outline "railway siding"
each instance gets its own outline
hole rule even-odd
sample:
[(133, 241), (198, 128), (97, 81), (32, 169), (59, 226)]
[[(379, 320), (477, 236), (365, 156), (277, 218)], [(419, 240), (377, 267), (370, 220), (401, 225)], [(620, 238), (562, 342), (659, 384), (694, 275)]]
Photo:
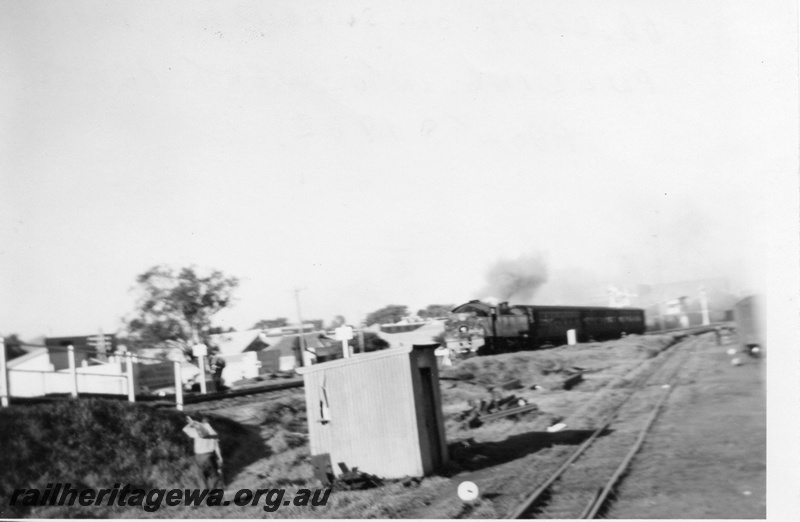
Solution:
[[(497, 421), (468, 435), (479, 440), (477, 465), (451, 478), (452, 488), (446, 489), (427, 506), (416, 508), (402, 515), (408, 518), (467, 518), (478, 517), (501, 518), (513, 511), (591, 435), (593, 429), (629, 394), (632, 387), (649, 376), (669, 358), (676, 346), (669, 337), (633, 337), (622, 340), (559, 348), (551, 352), (535, 352), (525, 355), (536, 361), (540, 358), (569, 361), (591, 369), (586, 380), (570, 391), (551, 390), (535, 394), (531, 400), (549, 413), (531, 421)], [(458, 483), (464, 480), (474, 481), (483, 493), (478, 505), (467, 510), (453, 493)], [(538, 422), (552, 417), (551, 412), (564, 419), (567, 429), (549, 434), (545, 429), (549, 424)], [(506, 356), (499, 356), (498, 360), (487, 366), (492, 370)], [(535, 368), (529, 364), (523, 370)]]
[[(765, 403), (758, 360), (749, 359), (744, 365), (731, 365), (724, 346), (718, 346), (707, 339), (681, 345), (682, 356), (673, 357), (651, 377), (648, 383), (621, 407), (610, 427), (613, 434), (599, 439), (554, 482), (544, 495), (530, 497), (513, 515), (520, 518), (710, 518), (762, 518), (766, 516), (765, 485), (766, 458)], [(613, 479), (607, 482), (613, 468)]]
[(640, 452), (632, 462), (628, 476), (619, 486), (617, 500), (611, 504), (605, 516), (609, 518), (766, 518), (766, 404), (761, 369), (764, 361), (747, 358), (741, 366), (732, 365), (726, 350), (734, 345), (716, 346), (713, 341), (707, 343), (688, 362), (659, 419), (655, 424)]
[[(693, 339), (676, 346), (669, 354), (662, 354), (663, 358), (655, 368), (650, 368), (650, 373), (638, 376), (636, 388), (609, 415), (610, 421), (597, 438), (558, 478), (544, 494), (527, 499), (523, 506), (531, 505), (523, 512), (516, 510), (512, 516), (516, 518), (580, 518), (593, 509), (592, 504), (603, 502), (608, 491), (600, 492), (603, 488), (609, 488), (614, 485), (610, 482), (629, 453), (636, 450), (635, 446), (656, 413), (654, 407), (661, 404), (662, 397), (673, 390), (670, 385), (677, 373), (681, 370), (697, 341)], [(596, 429), (602, 429), (602, 423)]]

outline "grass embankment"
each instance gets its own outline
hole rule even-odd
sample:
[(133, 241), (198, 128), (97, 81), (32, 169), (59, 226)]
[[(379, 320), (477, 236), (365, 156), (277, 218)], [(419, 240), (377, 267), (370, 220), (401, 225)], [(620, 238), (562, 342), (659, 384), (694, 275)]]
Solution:
[[(194, 466), (192, 442), (182, 431), (186, 423), (185, 415), (173, 410), (158, 410), (145, 406), (116, 401), (89, 399), (31, 406), (14, 406), (0, 411), (0, 513), (5, 517), (33, 516), (50, 518), (136, 516), (134, 508), (100, 506), (84, 507), (40, 507), (8, 506), (13, 490), (20, 488), (38, 488), (43, 492), (47, 483), (69, 483), (78, 490), (86, 488), (113, 488), (114, 484), (129, 484), (133, 488), (201, 488), (201, 479)], [(236, 443), (252, 437), (245, 428), (224, 418), (212, 418), (212, 425), (221, 435), (223, 452), (240, 461), (244, 456), (237, 450)]]

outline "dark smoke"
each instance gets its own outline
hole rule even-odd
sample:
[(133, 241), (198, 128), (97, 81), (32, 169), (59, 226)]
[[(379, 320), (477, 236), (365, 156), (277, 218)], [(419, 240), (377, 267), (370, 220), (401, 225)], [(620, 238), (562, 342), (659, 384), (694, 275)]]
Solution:
[(524, 255), (514, 260), (502, 259), (491, 266), (486, 275), (487, 284), (481, 293), (481, 298), (494, 297), (502, 301), (513, 301), (519, 304), (530, 304), (533, 297), (537, 291), (547, 280), (547, 265), (540, 255)]

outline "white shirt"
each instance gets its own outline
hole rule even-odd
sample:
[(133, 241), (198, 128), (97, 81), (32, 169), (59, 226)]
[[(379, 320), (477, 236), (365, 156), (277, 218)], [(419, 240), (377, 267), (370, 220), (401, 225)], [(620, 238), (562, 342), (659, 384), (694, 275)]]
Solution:
[(195, 454), (204, 454), (214, 452), (217, 446), (217, 434), (213, 428), (207, 423), (199, 424), (187, 425), (183, 430), (186, 434), (194, 440), (194, 450)]

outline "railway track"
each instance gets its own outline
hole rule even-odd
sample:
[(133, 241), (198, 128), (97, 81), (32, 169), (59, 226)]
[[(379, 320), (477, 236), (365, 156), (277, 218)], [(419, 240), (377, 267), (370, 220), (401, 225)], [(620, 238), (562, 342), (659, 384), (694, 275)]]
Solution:
[(592, 434), (545, 480), (505, 518), (543, 518), (558, 519), (595, 518), (601, 515), (614, 495), (615, 487), (624, 476), (628, 465), (642, 444), (648, 432), (677, 381), (678, 375), (696, 345), (704, 341), (693, 337), (684, 340), (673, 346), (669, 354), (654, 371), (641, 377), (631, 392), (599, 420)]
[(213, 412), (217, 410), (242, 409), (249, 405), (254, 405), (268, 401), (272, 401), (298, 394), (303, 394), (303, 387), (293, 387), (291, 388), (279, 389), (232, 397), (223, 397), (184, 405), (184, 411), (189, 412)]
[[(298, 393), (302, 393), (303, 379), (294, 379), (283, 382), (221, 392), (211, 393), (203, 395), (189, 395), (184, 398), (184, 411), (190, 412), (211, 411), (242, 406), (277, 399)], [(166, 396), (165, 399), (151, 405), (162, 408), (175, 408), (174, 396)]]

